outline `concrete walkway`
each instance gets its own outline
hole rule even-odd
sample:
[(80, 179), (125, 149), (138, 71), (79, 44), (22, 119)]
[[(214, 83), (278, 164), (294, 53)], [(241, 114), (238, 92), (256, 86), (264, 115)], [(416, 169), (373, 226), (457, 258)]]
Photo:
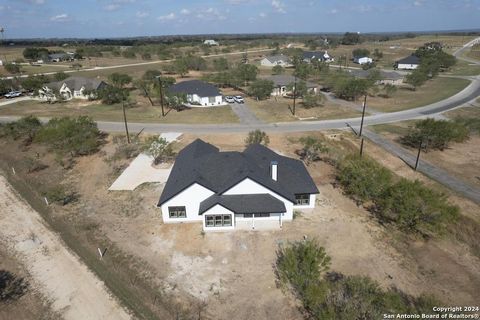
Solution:
[[(418, 171), (433, 179), (454, 191), (462, 195), (480, 205), (480, 191), (479, 189), (464, 182), (454, 177), (446, 171), (427, 162), (421, 159), (419, 160)], [(363, 130), (363, 134), (364, 136), (390, 153), (398, 157), (413, 168), (415, 166), (416, 156), (407, 150), (396, 144), (369, 130)]]
[(259, 120), (246, 104), (242, 104), (235, 103), (231, 104), (230, 104), (232, 111), (236, 114), (239, 119), (241, 124), (252, 125), (259, 125), (263, 123), (261, 120)]

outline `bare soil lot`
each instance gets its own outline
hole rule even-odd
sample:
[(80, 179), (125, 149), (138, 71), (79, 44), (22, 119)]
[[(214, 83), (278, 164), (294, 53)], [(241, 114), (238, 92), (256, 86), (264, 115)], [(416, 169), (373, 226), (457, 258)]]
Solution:
[[(294, 298), (277, 288), (273, 267), (278, 246), (304, 237), (316, 238), (332, 258), (332, 270), (351, 275), (357, 274), (371, 276), (384, 287), (395, 286), (409, 294), (432, 293), (447, 304), (462, 304), (475, 303), (480, 289), (480, 259), (472, 254), (468, 247), (449, 238), (426, 241), (419, 239), (406, 239), (403, 235), (379, 225), (364, 208), (358, 206), (334, 186), (334, 167), (324, 162), (316, 162), (308, 168), (320, 190), (316, 209), (304, 212), (291, 223), (285, 223), (282, 230), (261, 232), (202, 233), (200, 224), (164, 225), (158, 209), (153, 206), (158, 200), (164, 185), (147, 184), (132, 192), (115, 192), (106, 190), (128, 161), (124, 159), (109, 161), (117, 146), (109, 140), (100, 153), (78, 159), (73, 169), (64, 173), (63, 185), (70, 186), (81, 196), (78, 202), (64, 207), (53, 205), (53, 215), (76, 226), (81, 241), (95, 240), (87, 245), (96, 251), (95, 243), (105, 243), (116, 251), (107, 251), (105, 259), (113, 259), (120, 251), (125, 258), (122, 263), (138, 265), (131, 277), (148, 280), (153, 286), (161, 288), (161, 300), (171, 297), (192, 309), (198, 308), (205, 317), (213, 319), (302, 319)], [(174, 147), (177, 151), (197, 137), (216, 145), (223, 150), (243, 150), (245, 135), (185, 135)], [(366, 150), (384, 164), (402, 176), (430, 181), (417, 173), (413, 173), (398, 159), (391, 157), (380, 149), (367, 145)], [(270, 147), (282, 153), (296, 158), (295, 151), (299, 146), (297, 140), (305, 134), (270, 134)], [(358, 150), (358, 145), (349, 134), (335, 132), (330, 143), (343, 152)], [(14, 158), (20, 163), (22, 158), (33, 153), (32, 147), (23, 151), (11, 143), (0, 142), (9, 155), (9, 164)], [(51, 168), (27, 176), (30, 181), (40, 180), (56, 184), (48, 173), (56, 164), (42, 153), (42, 161), (47, 161)], [(466, 214), (479, 213), (478, 206), (452, 196), (452, 201), (459, 203)], [(145, 291), (139, 291), (136, 296), (151, 304), (152, 297)], [(125, 278), (128, 285), (133, 279)]]

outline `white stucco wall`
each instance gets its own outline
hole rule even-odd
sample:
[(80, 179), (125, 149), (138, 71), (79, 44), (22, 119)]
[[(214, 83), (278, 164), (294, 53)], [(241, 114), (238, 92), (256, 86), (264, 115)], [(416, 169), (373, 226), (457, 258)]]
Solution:
[(399, 69), (403, 69), (412, 70), (417, 68), (419, 66), (416, 64), (398, 64), (397, 68)]
[[(214, 192), (196, 183), (189, 187), (178, 194), (174, 197), (163, 204), (161, 206), (162, 215), (164, 223), (172, 223), (187, 222), (202, 221), (203, 216), (199, 215), (199, 209), (200, 203), (207, 198), (214, 194)], [(171, 206), (186, 206), (186, 218), (170, 218), (168, 207)]]
[(205, 107), (220, 106), (225, 105), (227, 104), (223, 101), (223, 97), (222, 95), (216, 96), (214, 101), (212, 104), (209, 100), (209, 97), (201, 97), (195, 94), (193, 95), (187, 95), (187, 100), (190, 102), (195, 102), (201, 104), (199, 105), (195, 105), (193, 104), (189, 106), (194, 107)]
[[(226, 231), (235, 229), (235, 216), (233, 212), (222, 206), (218, 204), (217, 204), (202, 214), (201, 216), (203, 220), (203, 230), (206, 231)], [(207, 227), (206, 224), (205, 216), (207, 216), (208, 215), (230, 215), (232, 220), (232, 226), (228, 227)]]
[(281, 201), (285, 204), (286, 211), (283, 215), (282, 220), (289, 221), (293, 219), (293, 203), (289, 200), (276, 193), (254, 181), (249, 178), (246, 178), (222, 194), (228, 195), (245, 194), (270, 194)]

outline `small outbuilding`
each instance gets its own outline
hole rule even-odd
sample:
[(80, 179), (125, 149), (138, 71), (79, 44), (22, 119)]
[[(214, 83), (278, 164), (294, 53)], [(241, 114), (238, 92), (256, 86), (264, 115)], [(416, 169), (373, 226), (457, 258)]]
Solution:
[(373, 59), (365, 56), (361, 56), (359, 57), (355, 57), (353, 58), (353, 62), (361, 65), (373, 63)]

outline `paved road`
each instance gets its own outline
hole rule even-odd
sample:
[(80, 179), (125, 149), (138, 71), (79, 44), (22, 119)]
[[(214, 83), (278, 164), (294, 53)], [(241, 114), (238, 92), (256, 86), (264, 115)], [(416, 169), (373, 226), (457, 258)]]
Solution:
[(259, 120), (256, 116), (251, 110), (248, 106), (248, 105), (244, 103), (244, 104), (233, 103), (229, 105), (231, 106), (232, 110), (237, 116), (238, 117), (241, 124), (255, 126), (255, 125), (259, 125), (263, 123), (263, 121)]
[[(420, 159), (418, 167), (418, 171), (419, 171), (431, 178), (462, 195), (480, 205), (480, 190), (477, 188), (452, 176), (446, 171), (427, 162)], [(416, 156), (407, 150), (383, 137), (369, 130), (364, 130), (363, 135), (376, 144), (380, 146), (390, 153), (398, 157), (413, 168), (416, 160)]]
[(474, 39), (466, 44), (461, 48), (457, 49), (453, 54), (456, 58), (469, 62), (473, 64), (480, 64), (480, 61), (467, 57), (463, 56), (464, 51), (471, 48), (474, 44), (479, 43), (480, 43), (480, 37), (479, 37), (475, 39)]
[(20, 97), (11, 99), (0, 100), (0, 106), (3, 106), (16, 103), (22, 101), (28, 100), (32, 100), (32, 98), (31, 97), (23, 96), (24, 97)]

